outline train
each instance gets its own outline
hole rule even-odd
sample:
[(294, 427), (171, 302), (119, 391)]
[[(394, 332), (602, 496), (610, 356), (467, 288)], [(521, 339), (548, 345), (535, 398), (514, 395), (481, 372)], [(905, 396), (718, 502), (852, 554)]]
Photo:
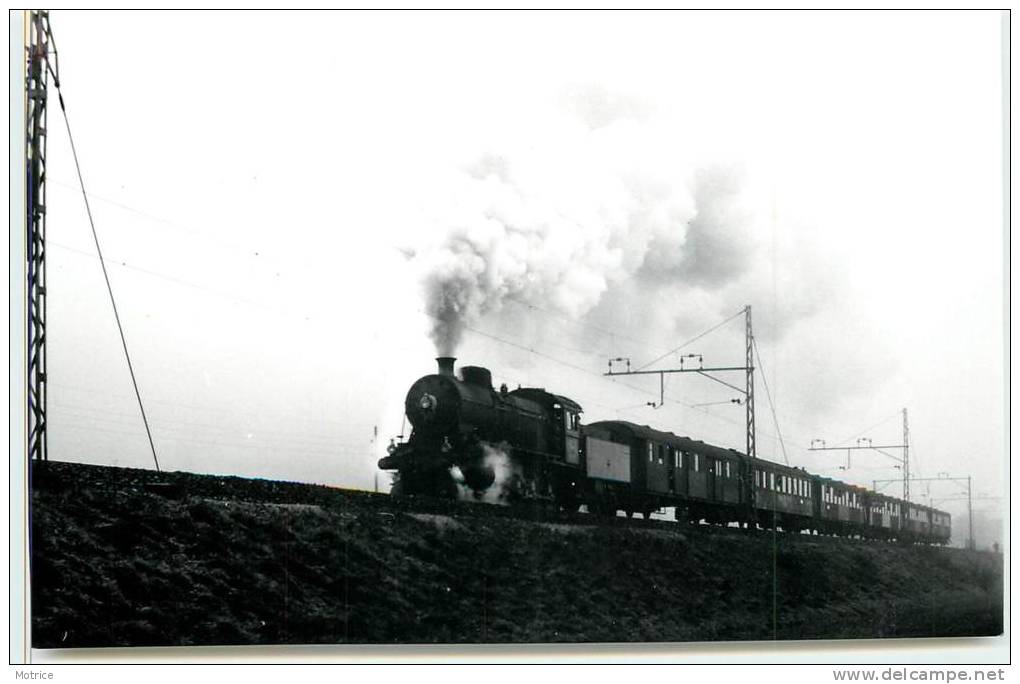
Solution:
[(688, 437), (623, 420), (582, 423), (583, 407), (569, 398), (538, 387), (494, 388), (490, 371), (481, 366), (462, 366), (457, 376), (454, 357), (438, 357), (437, 372), (417, 379), (405, 397), (405, 413), (412, 429), (407, 439), (392, 443), (377, 466), (394, 474), (393, 496), (423, 496), (473, 499), (510, 504), (530, 502), (572, 511), (584, 510), (599, 517), (640, 514), (648, 519), (653, 512), (673, 509), (677, 522), (714, 524), (924, 544), (949, 544), (952, 517), (946, 512), (812, 473), (803, 468), (776, 463)]

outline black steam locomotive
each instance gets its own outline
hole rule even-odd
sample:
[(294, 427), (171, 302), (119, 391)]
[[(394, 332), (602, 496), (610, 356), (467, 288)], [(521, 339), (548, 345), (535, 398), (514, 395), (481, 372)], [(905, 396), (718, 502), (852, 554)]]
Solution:
[(603, 421), (582, 426), (580, 404), (540, 388), (494, 389), (488, 369), (464, 365), (456, 378), (453, 357), (440, 357), (438, 373), (422, 377), (410, 387), (404, 409), (413, 429), (407, 441), (391, 446), (389, 455), (379, 460), (379, 468), (396, 472), (393, 494), (468, 498), (505, 504), (533, 500), (575, 511), (584, 504), (591, 513), (603, 516), (640, 513), (647, 517), (654, 511), (672, 507), (677, 520), (769, 528), (924, 543), (948, 544), (951, 531), (950, 514), (852, 485), (684, 437), (624, 421)]

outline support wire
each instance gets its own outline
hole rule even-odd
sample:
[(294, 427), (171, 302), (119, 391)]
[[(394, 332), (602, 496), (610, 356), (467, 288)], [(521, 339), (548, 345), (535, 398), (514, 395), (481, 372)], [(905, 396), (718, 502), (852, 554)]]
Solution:
[(784, 461), (787, 466), (790, 466), (785, 444), (779, 424), (775, 408), (764, 371), (756, 340), (753, 340), (754, 352), (758, 362), (757, 367), (760, 373), (769, 403), (772, 416), (783, 455)]
[(103, 255), (85, 187), (78, 157), (59, 81), (54, 77), (54, 84), (57, 88), (59, 102), (65, 123), (78, 178), (86, 210), (97, 252), (112, 306), (127, 364), (157, 472), (161, 471), (152, 436), (151, 430), (147, 419), (135, 374), (128, 350), (123, 328)]

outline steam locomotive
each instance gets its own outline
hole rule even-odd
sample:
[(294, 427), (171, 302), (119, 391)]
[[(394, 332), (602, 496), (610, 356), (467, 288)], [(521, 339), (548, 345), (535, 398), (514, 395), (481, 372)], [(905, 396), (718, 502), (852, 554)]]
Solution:
[(919, 543), (947, 544), (951, 536), (950, 514), (791, 467), (627, 421), (603, 421), (581, 424), (582, 407), (570, 399), (539, 388), (493, 389), (490, 371), (479, 366), (463, 366), (456, 377), (453, 357), (439, 357), (438, 372), (418, 379), (405, 398), (405, 413), (413, 429), (407, 441), (392, 445), (378, 467), (396, 472), (393, 494), (469, 498), (506, 503), (534, 501), (576, 511), (582, 505), (597, 516), (640, 513), (647, 519), (653, 511), (672, 508), (678, 521), (747, 526)]

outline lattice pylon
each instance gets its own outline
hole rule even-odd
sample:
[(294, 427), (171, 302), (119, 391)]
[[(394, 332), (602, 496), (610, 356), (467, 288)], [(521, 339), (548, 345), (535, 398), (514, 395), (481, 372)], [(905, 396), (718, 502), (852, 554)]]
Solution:
[(30, 459), (47, 460), (46, 325), (46, 175), (48, 56), (50, 42), (48, 11), (32, 9), (29, 13), (26, 42), (27, 53), (26, 92), (26, 203), (28, 300), (27, 307), (28, 455)]

